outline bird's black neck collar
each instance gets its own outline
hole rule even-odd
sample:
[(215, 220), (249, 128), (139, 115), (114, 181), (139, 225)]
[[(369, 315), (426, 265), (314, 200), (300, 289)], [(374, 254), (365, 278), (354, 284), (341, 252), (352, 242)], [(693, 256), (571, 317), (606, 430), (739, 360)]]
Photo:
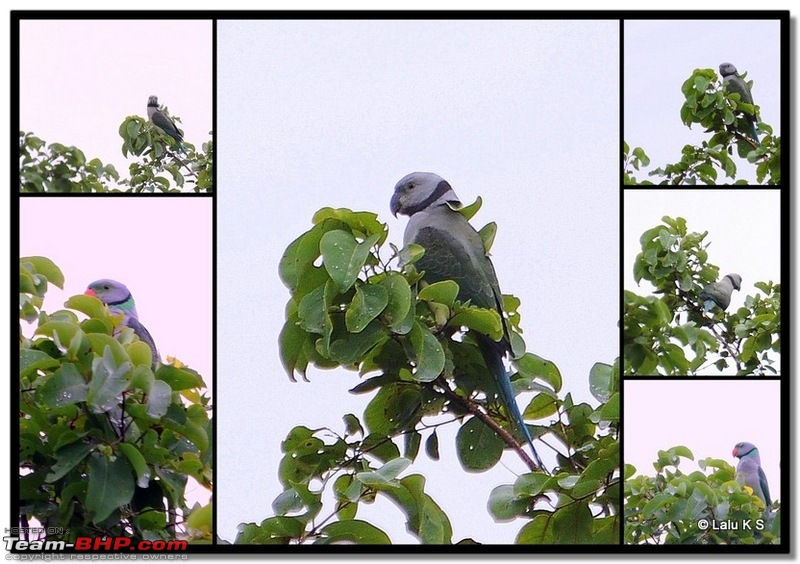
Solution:
[(414, 214), (427, 208), (440, 198), (446, 193), (452, 189), (448, 182), (444, 180), (441, 180), (434, 191), (425, 199), (417, 204), (410, 206), (405, 210), (409, 216)]

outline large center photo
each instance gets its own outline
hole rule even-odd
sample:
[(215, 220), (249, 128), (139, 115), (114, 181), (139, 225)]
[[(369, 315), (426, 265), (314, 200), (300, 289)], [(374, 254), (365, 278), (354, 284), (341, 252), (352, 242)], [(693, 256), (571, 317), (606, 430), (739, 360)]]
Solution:
[(216, 532), (220, 541), (241, 544), (619, 544), (621, 540), (619, 358), (620, 276), (620, 22), (616, 20), (304, 20), (274, 19), (258, 21), (217, 21), (217, 179)]

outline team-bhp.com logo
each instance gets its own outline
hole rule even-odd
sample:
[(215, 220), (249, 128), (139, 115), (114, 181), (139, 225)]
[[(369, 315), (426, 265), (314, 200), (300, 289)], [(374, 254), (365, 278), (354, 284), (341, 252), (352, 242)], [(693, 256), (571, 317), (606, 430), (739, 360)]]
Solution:
[(101, 552), (107, 551), (112, 552), (128, 551), (147, 552), (162, 552), (185, 551), (188, 543), (184, 540), (137, 540), (127, 537), (77, 537), (74, 543), (69, 543), (65, 541), (49, 540), (25, 540), (15, 536), (4, 536), (5, 549), (10, 552), (64, 552), (68, 551), (80, 552), (84, 551)]

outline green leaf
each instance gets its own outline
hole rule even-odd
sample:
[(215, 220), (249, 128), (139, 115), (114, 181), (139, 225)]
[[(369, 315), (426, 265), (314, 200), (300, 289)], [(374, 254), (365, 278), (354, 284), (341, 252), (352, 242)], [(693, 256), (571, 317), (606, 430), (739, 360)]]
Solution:
[(439, 303), (451, 308), (458, 295), (459, 287), (457, 283), (451, 280), (446, 280), (427, 285), (419, 291), (418, 299), (422, 301)]
[(429, 329), (417, 321), (415, 321), (411, 330), (408, 335), (408, 338), (412, 348), (413, 359), (416, 365), (413, 374), (414, 379), (419, 382), (429, 382), (434, 380), (443, 372), (445, 361), (445, 356), (443, 348), (439, 342)]
[(132, 499), (135, 487), (134, 481), (130, 466), (125, 458), (119, 457), (112, 461), (100, 455), (94, 454), (89, 457), (88, 472), (88, 484), (86, 498), (86, 508), (93, 514), (92, 522), (99, 523), (109, 517), (113, 511), (129, 503)]
[(590, 371), (589, 378), (590, 391), (595, 398), (602, 403), (607, 402), (611, 396), (614, 390), (613, 371), (613, 367), (608, 364), (597, 362), (592, 367)]
[(448, 324), (453, 327), (460, 327), (465, 326), (469, 328), (485, 335), (496, 341), (500, 340), (504, 334), (502, 321), (499, 313), (495, 310), (486, 309), (473, 306), (464, 308), (460, 308), (458, 312), (452, 317)]
[(472, 417), (459, 429), (456, 439), (456, 443), (459, 460), (466, 470), (479, 472), (487, 470), (495, 466), (502, 456), (503, 450), (505, 444), (499, 436), (482, 421), (476, 417)]
[(562, 384), (562, 378), (560, 372), (554, 363), (531, 353), (527, 353), (513, 362), (522, 375), (531, 378), (538, 378), (550, 384), (555, 392), (560, 392)]
[(119, 449), (126, 457), (136, 473), (137, 479), (137, 486), (141, 488), (147, 488), (150, 480), (151, 474), (144, 457), (138, 449), (133, 444), (124, 442), (119, 444)]
[(24, 378), (34, 373), (39, 370), (49, 370), (60, 366), (60, 362), (44, 352), (35, 350), (20, 348), (19, 356), (20, 362), (20, 378)]
[(131, 368), (129, 361), (118, 365), (113, 358), (110, 347), (105, 347), (102, 357), (96, 357), (92, 364), (92, 374), (87, 395), (87, 404), (94, 413), (108, 412), (119, 403), (119, 396), (128, 386), (127, 377)]
[(53, 284), (63, 290), (64, 280), (64, 276), (60, 269), (48, 258), (40, 256), (20, 257), (20, 263), (27, 263), (33, 266), (35, 272), (45, 277), (49, 283)]
[(604, 404), (600, 410), (600, 415), (604, 421), (619, 421), (620, 417), (620, 396), (618, 392), (611, 396), (611, 397), (606, 404)]
[(383, 312), (389, 301), (387, 290), (382, 285), (368, 284), (362, 284), (356, 288), (356, 292), (350, 305), (345, 314), (345, 323), (348, 331), (354, 333), (358, 333), (364, 329), (370, 322)]
[(479, 211), (482, 206), (482, 200), (480, 196), (478, 196), (475, 202), (469, 205), (465, 206), (459, 203), (455, 204), (451, 202), (448, 202), (448, 206), (455, 211), (457, 211), (463, 215), (465, 219), (469, 220)]
[(54, 408), (60, 407), (86, 401), (88, 393), (89, 387), (74, 365), (69, 363), (65, 363), (49, 377), (46, 380), (37, 390), (37, 398), (43, 402), (49, 407)]
[(496, 234), (497, 228), (497, 224), (494, 222), (490, 222), (482, 228), (478, 232), (483, 244), (484, 249), (487, 255), (489, 253), (493, 244)]
[(580, 502), (567, 505), (558, 509), (553, 518), (553, 539), (554, 543), (571, 545), (582, 544), (593, 544), (592, 529), (592, 517), (591, 512), (586, 502)]
[(380, 281), (381, 286), (385, 288), (387, 292), (388, 302), (383, 312), (384, 320), (390, 329), (395, 329), (401, 325), (408, 315), (411, 305), (411, 289), (405, 277), (397, 273), (390, 273)]
[(319, 533), (324, 538), (317, 542), (321, 544), (351, 543), (376, 545), (391, 544), (391, 540), (387, 534), (373, 525), (365, 521), (357, 520), (336, 521), (325, 526)]
[(70, 297), (65, 303), (65, 307), (81, 312), (92, 318), (104, 319), (107, 315), (108, 310), (106, 305), (95, 296), (81, 294)]
[(496, 487), (491, 491), (488, 502), (488, 508), (489, 512), (496, 522), (507, 522), (512, 520), (525, 513), (528, 509), (529, 499), (520, 499), (515, 495), (513, 486), (509, 485), (501, 485)]
[(263, 521), (258, 525), (251, 523), (244, 525), (237, 536), (235, 543), (248, 545), (253, 544), (267, 544), (271, 545), (284, 544), (289, 544), (290, 541), (301, 538), (304, 526), (304, 522), (299, 518), (278, 516), (269, 518)]
[(53, 483), (59, 480), (80, 463), (88, 456), (92, 449), (92, 445), (81, 442), (70, 444), (59, 449), (54, 454), (56, 462), (54, 463), (46, 477), (46, 482)]
[(165, 382), (160, 380), (156, 380), (152, 382), (147, 398), (147, 404), (146, 411), (148, 416), (158, 419), (166, 415), (172, 400), (172, 388)]
[(201, 376), (195, 372), (182, 368), (177, 368), (171, 365), (163, 365), (158, 368), (155, 375), (156, 379), (165, 382), (173, 391), (179, 391), (196, 388), (204, 388), (205, 384)]
[(518, 544), (549, 545), (554, 543), (552, 520), (551, 514), (542, 512), (537, 515), (529, 522), (524, 525), (520, 530), (515, 541)]
[(325, 233), (320, 240), (320, 250), (322, 254), (324, 266), (329, 275), (341, 293), (345, 292), (353, 286), (370, 253), (371, 247), (380, 239), (380, 235), (372, 235), (359, 244), (353, 235), (341, 230), (333, 230)]
[(438, 461), (440, 457), (439, 450), (439, 445), (438, 436), (435, 429), (434, 429), (426, 440), (425, 445), (425, 450), (427, 455), (434, 461)]
[(533, 398), (533, 399), (525, 409), (523, 413), (523, 419), (543, 419), (557, 412), (559, 401), (555, 398), (546, 394), (540, 394)]

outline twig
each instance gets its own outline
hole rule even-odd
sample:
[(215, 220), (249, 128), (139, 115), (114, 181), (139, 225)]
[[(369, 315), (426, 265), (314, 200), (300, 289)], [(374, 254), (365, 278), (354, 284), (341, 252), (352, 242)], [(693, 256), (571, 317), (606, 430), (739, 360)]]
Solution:
[(520, 457), (532, 471), (544, 470), (533, 461), (524, 449), (509, 432), (502, 428), (499, 424), (480, 408), (478, 404), (460, 396), (451, 390), (446, 381), (441, 375), (434, 382), (440, 387), (444, 396), (457, 403), (463, 407), (497, 433), (506, 444), (516, 451)]

